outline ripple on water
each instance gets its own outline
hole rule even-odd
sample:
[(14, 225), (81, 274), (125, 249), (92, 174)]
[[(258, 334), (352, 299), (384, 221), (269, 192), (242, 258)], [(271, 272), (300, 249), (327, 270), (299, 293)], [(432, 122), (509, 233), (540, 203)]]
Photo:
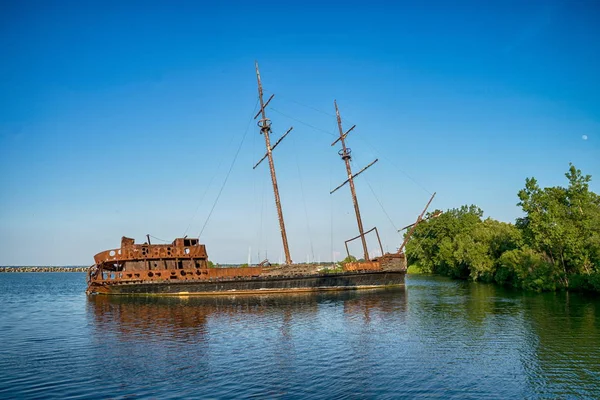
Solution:
[(570, 294), (525, 294), (487, 285), (473, 284), (432, 277), (409, 277), (405, 290), (359, 292), (311, 295), (203, 298), (129, 298), (85, 297), (84, 274), (0, 274), (0, 301), (5, 305), (0, 322), (1, 345), (0, 353), (0, 398), (235, 398), (240, 397), (273, 398), (380, 398), (417, 397), (450, 398), (497, 398), (600, 397), (600, 328), (599, 323), (600, 301), (596, 298)]

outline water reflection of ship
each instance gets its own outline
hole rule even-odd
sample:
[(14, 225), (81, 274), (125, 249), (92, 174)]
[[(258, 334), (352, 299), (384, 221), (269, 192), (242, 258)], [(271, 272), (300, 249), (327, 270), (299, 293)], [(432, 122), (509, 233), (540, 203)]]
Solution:
[(404, 318), (407, 310), (407, 292), (405, 288), (395, 288), (387, 290), (366, 292), (360, 296), (344, 301), (344, 314), (352, 316), (357, 316), (362, 315), (365, 322), (370, 322), (371, 318), (374, 314), (381, 315), (385, 315)]
[(276, 319), (282, 322), (282, 333), (287, 331), (294, 318), (304, 318), (318, 314), (321, 306), (332, 303), (342, 305), (345, 315), (354, 315), (369, 318), (372, 313), (383, 314), (404, 313), (406, 309), (406, 292), (404, 287), (386, 290), (370, 291), (355, 291), (324, 293), (304, 293), (281, 295), (197, 297), (144, 297), (96, 296), (89, 297), (88, 310), (96, 327), (102, 332), (118, 332), (126, 335), (162, 337), (182, 337), (202, 335), (206, 334), (206, 326), (211, 318), (225, 318), (236, 319), (242, 316), (250, 315), (264, 318), (271, 323)]

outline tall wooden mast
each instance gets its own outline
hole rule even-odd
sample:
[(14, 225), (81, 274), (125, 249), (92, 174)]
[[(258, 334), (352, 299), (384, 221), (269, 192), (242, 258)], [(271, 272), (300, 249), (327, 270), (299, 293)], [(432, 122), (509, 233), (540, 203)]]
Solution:
[(353, 179), (372, 165), (379, 160), (377, 159), (357, 173), (353, 175), (352, 172), (350, 163), (351, 157), (351, 149), (346, 146), (345, 139), (348, 134), (356, 127), (356, 125), (352, 126), (345, 134), (342, 127), (342, 122), (336, 100), (334, 103), (335, 108), (340, 137), (330, 145), (334, 145), (341, 140), (342, 148), (338, 153), (345, 162), (348, 179), (329, 193), (331, 194), (347, 183), (349, 184), (357, 221), (360, 236), (362, 243), (365, 261), (369, 261), (369, 255), (362, 221), (357, 198)]
[(285, 256), (287, 265), (291, 264), (292, 262), (290, 255), (283, 214), (282, 210), (276, 175), (272, 154), (272, 151), (293, 128), (292, 126), (280, 139), (276, 141), (275, 145), (271, 147), (270, 139), (271, 127), (271, 122), (266, 116), (266, 107), (275, 95), (271, 95), (265, 104), (263, 97), (263, 92), (259, 70), (257, 61), (255, 64), (258, 87), (258, 91), (261, 109), (254, 118), (263, 117), (258, 121), (258, 125), (260, 128), (260, 132), (264, 137), (267, 151), (260, 161), (253, 167), (254, 169), (266, 158), (268, 158), (275, 200)]

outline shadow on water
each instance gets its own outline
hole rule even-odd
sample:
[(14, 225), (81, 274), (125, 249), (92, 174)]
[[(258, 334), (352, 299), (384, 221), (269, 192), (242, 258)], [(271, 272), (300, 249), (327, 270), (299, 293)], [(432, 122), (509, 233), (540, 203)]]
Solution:
[[(87, 313), (95, 346), (93, 358), (105, 360), (104, 374), (107, 382), (119, 382), (126, 386), (138, 386), (145, 382), (153, 388), (153, 395), (164, 389), (154, 382), (182, 381), (200, 383), (211, 386), (211, 396), (230, 397), (232, 388), (247, 396), (255, 395), (271, 397), (292, 394), (323, 393), (336, 377), (342, 382), (367, 363), (376, 363), (366, 344), (373, 341), (372, 331), (383, 327), (374, 323), (384, 319), (401, 321), (407, 311), (407, 294), (404, 288), (391, 290), (354, 291), (283, 295), (195, 297), (147, 297), (89, 296), (87, 303)], [(186, 395), (197, 385), (187, 385), (174, 393)], [(144, 376), (133, 374), (124, 377), (122, 370), (144, 371)], [(303, 384), (309, 381), (313, 382), (308, 388)], [(347, 390), (342, 385), (337, 390)], [(330, 371), (337, 364), (333, 375)]]
[(206, 326), (211, 318), (215, 319), (224, 318), (234, 319), (251, 316), (257, 318), (268, 316), (279, 315), (289, 319), (317, 313), (324, 307), (343, 307), (344, 313), (353, 318), (357, 316), (369, 322), (373, 312), (382, 313), (402, 312), (406, 310), (406, 290), (402, 288), (377, 290), (290, 294), (246, 295), (224, 295), (211, 297), (201, 296), (88, 296), (88, 313), (97, 328), (104, 334), (108, 332), (119, 332), (125, 335), (179, 336), (200, 335), (206, 332)]

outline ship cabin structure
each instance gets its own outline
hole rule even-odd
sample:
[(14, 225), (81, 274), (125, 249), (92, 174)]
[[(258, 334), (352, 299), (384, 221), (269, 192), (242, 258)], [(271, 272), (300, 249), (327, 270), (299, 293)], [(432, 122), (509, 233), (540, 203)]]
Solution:
[[(103, 251), (94, 256), (95, 263), (88, 273), (88, 284), (97, 288), (120, 284), (144, 282), (149, 283), (162, 283), (169, 281), (209, 280), (215, 278), (222, 278), (229, 273), (228, 268), (209, 268), (208, 255), (204, 244), (200, 244), (198, 238), (176, 238), (171, 244), (136, 244), (133, 238), (122, 237), (120, 248)], [(241, 274), (247, 276), (254, 274), (260, 274), (261, 268), (237, 268), (237, 275)]]

